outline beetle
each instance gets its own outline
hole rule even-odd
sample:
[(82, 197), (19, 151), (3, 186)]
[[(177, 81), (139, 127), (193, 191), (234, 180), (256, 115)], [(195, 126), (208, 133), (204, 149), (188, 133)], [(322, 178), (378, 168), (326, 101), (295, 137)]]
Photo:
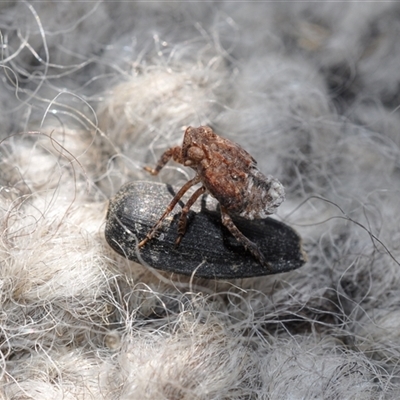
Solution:
[(178, 235), (175, 243), (177, 247), (186, 233), (188, 212), (199, 197), (207, 192), (219, 202), (222, 223), (236, 239), (243, 246), (265, 267), (270, 268), (258, 246), (241, 232), (235, 224), (232, 217), (237, 216), (248, 220), (262, 219), (275, 212), (277, 208), (285, 199), (285, 194), (283, 186), (278, 180), (271, 176), (265, 176), (258, 170), (256, 161), (250, 154), (237, 144), (225, 138), (220, 137), (208, 126), (193, 127), (189, 126), (185, 131), (182, 145), (170, 148), (163, 153), (155, 168), (145, 167), (146, 171), (156, 176), (171, 158), (182, 165), (192, 168), (196, 173), (194, 177), (184, 184), (171, 201), (157, 222), (149, 231), (139, 244), (139, 248), (143, 246), (155, 236), (163, 221), (171, 212), (182, 197), (193, 185), (202, 184), (191, 196), (182, 209), (178, 224)]

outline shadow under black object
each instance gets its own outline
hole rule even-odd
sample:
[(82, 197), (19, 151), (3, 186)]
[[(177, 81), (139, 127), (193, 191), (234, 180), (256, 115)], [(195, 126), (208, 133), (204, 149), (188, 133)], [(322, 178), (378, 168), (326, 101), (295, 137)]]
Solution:
[[(162, 270), (191, 276), (194, 271), (196, 276), (206, 278), (239, 278), (259, 276), (285, 272), (301, 267), (305, 263), (306, 258), (299, 235), (290, 226), (271, 218), (256, 220), (246, 220), (242, 218), (234, 218), (235, 225), (249, 239), (257, 244), (269, 265), (269, 269), (262, 265), (223, 227), (217, 201), (213, 199), (198, 201), (192, 208), (189, 214), (187, 230), (179, 246), (174, 246), (178, 234), (177, 225), (181, 209), (180, 202), (164, 221), (162, 226), (154, 238), (149, 241), (139, 250), (141, 258), (152, 267)], [(130, 182), (123, 186), (110, 202), (107, 217), (105, 233), (107, 242), (116, 252), (133, 261), (138, 261), (136, 243), (143, 239), (162, 214), (173, 197), (173, 191), (165, 184), (146, 182)]]

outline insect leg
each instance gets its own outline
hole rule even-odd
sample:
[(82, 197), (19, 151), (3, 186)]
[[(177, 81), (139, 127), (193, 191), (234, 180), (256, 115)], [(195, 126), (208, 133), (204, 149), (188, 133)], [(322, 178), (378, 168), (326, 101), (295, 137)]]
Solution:
[(179, 201), (189, 188), (196, 184), (201, 180), (199, 176), (195, 176), (195, 177), (187, 182), (178, 192), (171, 201), (162, 215), (155, 225), (154, 225), (146, 235), (146, 237), (139, 243), (139, 247), (144, 246), (149, 240), (153, 238), (162, 223), (162, 222), (173, 209)]
[(182, 209), (181, 215), (178, 224), (178, 237), (175, 243), (177, 247), (180, 243), (186, 231), (187, 219), (187, 215), (190, 209), (198, 198), (203, 194), (205, 193), (206, 189), (204, 186), (202, 186), (194, 192), (185, 205)]
[(248, 239), (236, 226), (230, 216), (226, 211), (224, 207), (221, 206), (221, 214), (222, 224), (226, 227), (239, 243), (243, 245), (262, 265), (269, 269), (270, 267), (256, 244)]
[(176, 146), (169, 149), (165, 151), (158, 161), (156, 166), (157, 167), (153, 168), (146, 166), (144, 168), (146, 171), (153, 175), (157, 175), (160, 171), (168, 162), (171, 158), (171, 157), (176, 161), (182, 164), (181, 159), (181, 148), (180, 146)]

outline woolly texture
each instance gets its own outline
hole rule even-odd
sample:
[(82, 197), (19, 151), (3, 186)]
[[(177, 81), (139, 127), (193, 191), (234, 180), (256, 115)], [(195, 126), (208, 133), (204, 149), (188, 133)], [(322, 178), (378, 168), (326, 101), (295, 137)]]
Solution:
[[(392, 399), (400, 397), (400, 263), (400, 173), (400, 67), (400, 7), (398, 3), (270, 2), (29, 2), (0, 3), (1, 62), (0, 125), (0, 397), (6, 399)], [(166, 148), (181, 143), (184, 126), (208, 124), (219, 134), (237, 142), (256, 158), (261, 172), (277, 177), (285, 186), (287, 198), (276, 215), (301, 233), (310, 261), (301, 269), (285, 274), (233, 281), (200, 280), (154, 271), (120, 257), (109, 248), (103, 236), (107, 201), (127, 180), (151, 179), (141, 167), (153, 163)], [(186, 168), (170, 163), (156, 179), (179, 185), (191, 175)]]

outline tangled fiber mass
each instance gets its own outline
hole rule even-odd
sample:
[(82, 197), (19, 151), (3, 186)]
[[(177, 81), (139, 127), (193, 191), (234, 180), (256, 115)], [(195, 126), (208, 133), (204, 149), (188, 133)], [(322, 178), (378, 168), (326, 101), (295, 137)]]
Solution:
[[(400, 40), (400, 4), (395, 2), (174, 2), (36, 2), (0, 2), (0, 399), (400, 399)], [(260, 171), (276, 177), (284, 184), (287, 196), (276, 217), (295, 228), (302, 235), (309, 262), (296, 271), (254, 279), (208, 280), (159, 272), (124, 259), (110, 249), (103, 236), (108, 199), (127, 181), (149, 180), (142, 166), (153, 163), (166, 148), (180, 143), (185, 126), (211, 125), (217, 133), (238, 143), (257, 159)], [(187, 170), (171, 162), (155, 180), (179, 185), (190, 177)]]

